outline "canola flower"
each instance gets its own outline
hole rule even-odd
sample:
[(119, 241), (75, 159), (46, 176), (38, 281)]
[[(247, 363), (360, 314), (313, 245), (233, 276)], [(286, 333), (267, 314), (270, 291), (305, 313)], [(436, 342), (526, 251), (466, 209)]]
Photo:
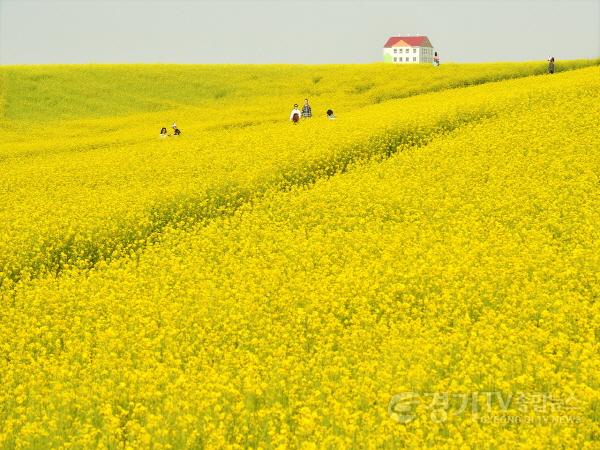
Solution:
[[(122, 118), (69, 121), (33, 126), (22, 134), (17, 126), (0, 147), (2, 174), (0, 196), (5, 207), (0, 213), (0, 283), (9, 284), (45, 273), (58, 273), (69, 266), (90, 267), (102, 261), (135, 252), (153, 240), (167, 225), (184, 225), (228, 213), (273, 187), (287, 189), (341, 171), (352, 161), (390, 155), (399, 144), (420, 144), (434, 134), (514, 108), (528, 108), (532, 102), (552, 102), (546, 93), (561, 80), (543, 78), (516, 80), (511, 83), (452, 90), (394, 100), (394, 96), (409, 95), (411, 91), (386, 92), (392, 100), (375, 103), (369, 91), (356, 94), (353, 108), (335, 125), (323, 126), (324, 117), (305, 123), (302, 130), (290, 130), (288, 124), (270, 113), (255, 122), (249, 121), (244, 98), (238, 99), (237, 110), (228, 104), (206, 125), (196, 109), (183, 107), (177, 111), (179, 123), (190, 123), (180, 140), (158, 141), (156, 136), (161, 124), (157, 115), (148, 113)], [(531, 65), (508, 65), (504, 71), (493, 65), (483, 65), (477, 77), (476, 66), (449, 66), (446, 87), (517, 76), (535, 71), (540, 67)], [(431, 78), (419, 77), (425, 68), (420, 67), (410, 80), (415, 91), (441, 88), (440, 73), (429, 70)], [(286, 105), (286, 100), (275, 96), (254, 101), (253, 108), (273, 111), (273, 105)], [(388, 66), (375, 66), (366, 74), (390, 75)], [(349, 95), (342, 91), (326, 100), (343, 103)], [(317, 96), (312, 104), (315, 110), (325, 110), (325, 100)], [(598, 70), (587, 68), (588, 78), (579, 82), (588, 84)], [(6, 116), (22, 114), (12, 103), (8, 90), (8, 106), (16, 111)], [(244, 117), (228, 125), (227, 117)]]
[[(3, 66), (0, 70), (0, 93), (6, 106), (0, 119), (9, 121), (12, 126), (29, 126), (38, 122), (51, 122), (57, 119), (107, 118), (201, 106), (199, 113), (203, 120), (219, 115), (239, 118), (238, 111), (251, 110), (255, 103), (262, 114), (279, 116), (277, 103), (266, 99), (284, 99), (285, 110), (299, 99), (290, 101), (290, 96), (330, 99), (341, 109), (444, 89), (545, 73), (546, 62), (506, 63), (446, 64), (435, 71), (424, 65), (406, 67), (382, 64), (358, 65), (171, 65), (53, 65)], [(556, 68), (557, 72), (598, 64), (600, 59), (561, 61)], [(211, 109), (208, 115), (202, 117), (202, 110)]]
[[(252, 136), (278, 127), (260, 126), (232, 135), (232, 141), (245, 135), (255, 159), (244, 160), (247, 173), (260, 164), (275, 170), (251, 173), (244, 181), (264, 184), (261, 197), (184, 227), (168, 222), (152, 245), (139, 247), (134, 254), (98, 263), (94, 269), (66, 267), (56, 276), (48, 273), (1, 288), (3, 308), (0, 321), (1, 447), (75, 448), (463, 448), (593, 448), (599, 429), (598, 341), (597, 337), (600, 254), (599, 137), (590, 131), (600, 126), (598, 67), (547, 77), (537, 77), (388, 102), (359, 109), (344, 134), (328, 129), (332, 141), (348, 151), (343, 169), (331, 170), (326, 162), (342, 161), (334, 145), (287, 152), (270, 161)], [(388, 409), (391, 397), (400, 392), (502, 392), (551, 393), (555, 399), (574, 398), (573, 422), (560, 422), (566, 412), (557, 407), (500, 410), (494, 403), (493, 414), (552, 419), (518, 423), (487, 422), (469, 411), (439, 419), (421, 404), (408, 424), (398, 423)], [(314, 122), (293, 130), (295, 140), (286, 141), (273, 132), (275, 142), (311, 141), (328, 122)], [(164, 156), (164, 169), (176, 171), (175, 156)], [(215, 169), (210, 174), (223, 183), (231, 181)], [(421, 133), (408, 132), (423, 123)]]

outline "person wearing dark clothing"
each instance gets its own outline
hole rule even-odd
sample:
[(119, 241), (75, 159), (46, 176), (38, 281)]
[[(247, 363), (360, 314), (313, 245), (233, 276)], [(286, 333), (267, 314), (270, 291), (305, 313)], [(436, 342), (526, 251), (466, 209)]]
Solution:
[(548, 66), (548, 72), (549, 74), (553, 74), (555, 70), (555, 64), (554, 57), (550, 57), (549, 59)]
[(305, 99), (305, 101), (304, 105), (302, 109), (302, 117), (304, 118), (308, 118), (312, 117), (312, 112), (308, 99)]

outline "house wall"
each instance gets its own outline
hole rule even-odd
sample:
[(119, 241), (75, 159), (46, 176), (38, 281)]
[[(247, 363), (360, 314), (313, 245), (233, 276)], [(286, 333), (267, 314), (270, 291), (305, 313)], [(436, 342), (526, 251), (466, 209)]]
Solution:
[[(405, 64), (428, 63), (432, 63), (433, 53), (433, 49), (428, 47), (395, 47), (391, 48), (383, 48), (383, 61), (388, 63)], [(398, 60), (402, 57), (402, 61)], [(405, 59), (408, 58), (408, 61)]]
[(430, 47), (420, 47), (419, 49), (421, 57), (421, 62), (431, 64), (433, 61), (434, 49)]

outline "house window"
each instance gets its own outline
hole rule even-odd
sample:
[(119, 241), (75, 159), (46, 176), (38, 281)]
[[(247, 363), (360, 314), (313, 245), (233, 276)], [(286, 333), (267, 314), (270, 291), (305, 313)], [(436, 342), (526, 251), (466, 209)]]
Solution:
[(409, 50), (411, 49), (407, 48), (405, 49), (405, 53), (409, 53)]
[(413, 49), (413, 53), (416, 53), (416, 50), (418, 49), (414, 48)]
[(399, 61), (402, 62), (403, 58), (401, 57), (399, 57)]
[(413, 57), (413, 61), (416, 61), (418, 59), (415, 57)]
[(395, 47), (394, 49), (394, 53), (397, 53), (397, 49)]
[(397, 57), (395, 57), (393, 58), (394, 62), (397, 62)]

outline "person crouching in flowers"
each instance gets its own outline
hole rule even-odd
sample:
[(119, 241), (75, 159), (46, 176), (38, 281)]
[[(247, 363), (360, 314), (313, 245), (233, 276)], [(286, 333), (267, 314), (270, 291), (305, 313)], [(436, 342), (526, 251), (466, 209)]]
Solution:
[(295, 124), (297, 124), (299, 121), (301, 115), (301, 111), (298, 108), (298, 104), (294, 104), (294, 107), (290, 115), (290, 120)]
[(176, 123), (173, 123), (172, 127), (174, 131), (173, 130), (173, 134), (174, 136), (178, 136), (182, 133), (181, 132), (177, 126)]
[(336, 119), (336, 118), (332, 110), (330, 109), (328, 109), (326, 113), (329, 120), (333, 120)]

